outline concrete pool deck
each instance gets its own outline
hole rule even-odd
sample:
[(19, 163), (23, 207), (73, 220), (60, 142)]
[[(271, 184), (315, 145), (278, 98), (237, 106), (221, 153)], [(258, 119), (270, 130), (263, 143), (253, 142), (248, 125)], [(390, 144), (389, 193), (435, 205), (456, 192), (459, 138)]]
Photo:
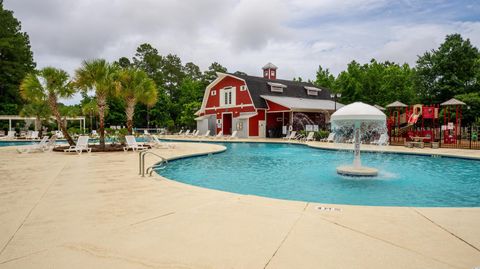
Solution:
[[(280, 200), (211, 190), (188, 185), (157, 176), (141, 178), (138, 174), (138, 154), (130, 152), (81, 154), (47, 153), (17, 154), (15, 147), (1, 147), (0, 153), (0, 268), (474, 268), (480, 266), (480, 208), (434, 208), (378, 207), (334, 205)], [(176, 143), (176, 149), (155, 149), (156, 153), (169, 158), (222, 151), (224, 147), (212, 144)], [(331, 147), (327, 143), (314, 143), (318, 146)], [(151, 164), (156, 160), (150, 155), (147, 162)]]

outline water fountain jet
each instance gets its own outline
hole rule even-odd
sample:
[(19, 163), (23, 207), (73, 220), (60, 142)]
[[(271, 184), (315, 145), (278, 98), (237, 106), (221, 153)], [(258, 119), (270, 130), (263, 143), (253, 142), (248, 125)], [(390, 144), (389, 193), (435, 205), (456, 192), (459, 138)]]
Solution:
[(342, 175), (353, 176), (376, 176), (378, 173), (378, 169), (364, 166), (361, 165), (360, 153), (361, 135), (362, 127), (377, 129), (379, 131), (386, 131), (386, 115), (375, 107), (361, 102), (356, 102), (341, 108), (331, 115), (332, 131), (336, 133), (340, 133), (345, 130), (353, 128), (354, 156), (353, 165), (341, 166), (337, 167), (337, 173)]

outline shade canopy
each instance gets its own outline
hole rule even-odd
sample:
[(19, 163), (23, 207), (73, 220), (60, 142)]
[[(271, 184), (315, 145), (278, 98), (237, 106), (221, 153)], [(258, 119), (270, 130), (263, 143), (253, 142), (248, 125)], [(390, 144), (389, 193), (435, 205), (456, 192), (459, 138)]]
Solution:
[(451, 98), (451, 99), (445, 102), (441, 103), (441, 106), (450, 106), (450, 105), (454, 106), (459, 105), (466, 105), (465, 103), (454, 98)]
[(331, 115), (331, 121), (344, 120), (352, 120), (375, 121), (386, 121), (386, 115), (376, 107), (360, 102), (356, 102), (345, 106), (341, 108)]
[(312, 112), (333, 110), (337, 108), (343, 107), (343, 104), (331, 100), (317, 99), (311, 99), (290, 97), (276, 96), (261, 95), (262, 98), (285, 107), (293, 111), (310, 111)]
[(391, 107), (407, 107), (407, 105), (402, 103), (403, 102), (397, 101), (396, 101), (392, 103), (387, 105), (386, 107), (388, 108)]

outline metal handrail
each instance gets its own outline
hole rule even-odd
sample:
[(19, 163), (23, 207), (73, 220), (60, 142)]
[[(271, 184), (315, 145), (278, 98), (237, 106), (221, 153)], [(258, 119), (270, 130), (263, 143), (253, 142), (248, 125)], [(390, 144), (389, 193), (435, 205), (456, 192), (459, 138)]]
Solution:
[[(147, 150), (143, 151), (140, 151), (139, 154), (139, 176), (140, 174), (143, 178), (145, 175), (145, 157), (147, 154), (151, 154), (161, 158), (161, 160), (160, 164), (168, 163), (168, 160), (165, 158), (157, 154)], [(149, 169), (153, 170), (157, 164), (156, 164), (147, 168), (147, 174)]]

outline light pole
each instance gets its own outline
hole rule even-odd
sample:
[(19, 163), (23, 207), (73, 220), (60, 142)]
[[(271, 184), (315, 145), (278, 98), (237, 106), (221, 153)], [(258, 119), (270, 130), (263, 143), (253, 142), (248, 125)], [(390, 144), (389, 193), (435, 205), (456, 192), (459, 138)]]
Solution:
[(330, 97), (333, 99), (334, 99), (334, 109), (336, 112), (336, 106), (337, 98), (340, 98), (341, 97), (341, 93), (331, 93)]

